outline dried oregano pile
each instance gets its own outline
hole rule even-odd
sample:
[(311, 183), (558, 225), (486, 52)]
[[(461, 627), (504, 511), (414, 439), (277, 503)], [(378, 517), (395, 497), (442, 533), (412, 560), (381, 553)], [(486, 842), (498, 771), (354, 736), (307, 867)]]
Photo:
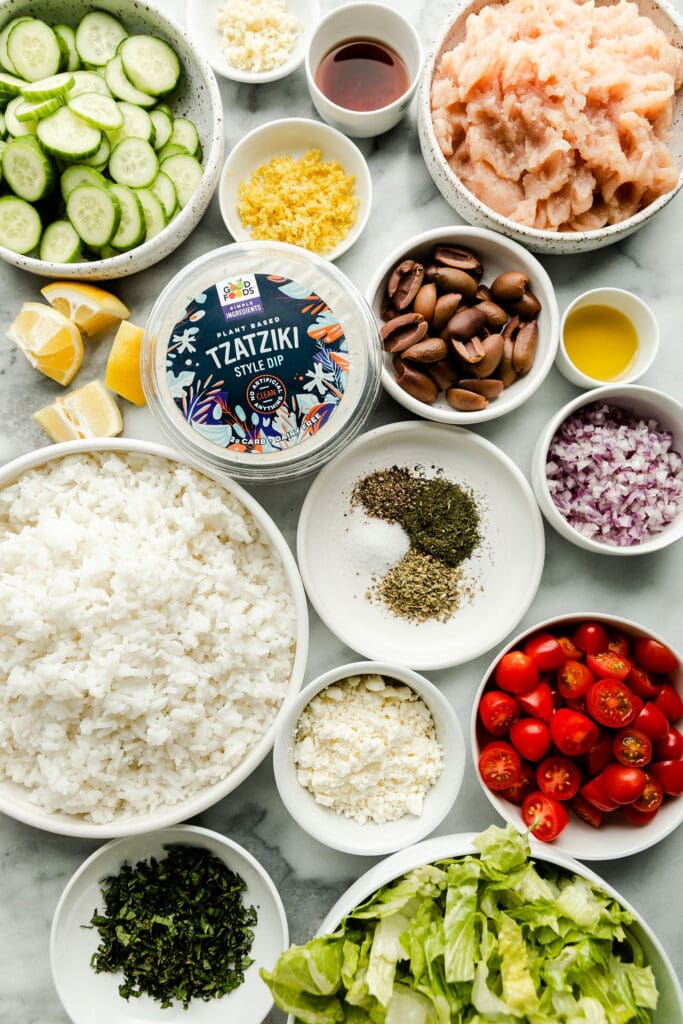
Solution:
[(462, 564), (481, 542), (479, 510), (472, 494), (459, 485), (440, 477), (427, 478), (416, 469), (394, 466), (371, 473), (357, 482), (351, 496), (351, 506), (362, 507), (368, 515), (392, 523), (400, 523), (410, 539), (410, 548), (403, 558), (375, 582), (368, 596), (379, 596), (396, 615), (418, 623), (433, 619), (445, 621), (456, 611), (467, 591)]

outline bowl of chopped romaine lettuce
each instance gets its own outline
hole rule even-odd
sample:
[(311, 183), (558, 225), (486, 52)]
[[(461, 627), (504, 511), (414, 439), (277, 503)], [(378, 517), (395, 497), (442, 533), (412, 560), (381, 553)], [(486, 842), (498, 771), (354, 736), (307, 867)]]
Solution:
[(481, 835), (467, 834), (435, 837), (390, 856), (363, 875), (332, 908), (314, 939), (304, 946), (293, 946), (282, 954), (272, 972), (261, 972), (278, 1006), (290, 1013), (288, 1024), (331, 1022), (405, 1024), (489, 1024), (683, 1024), (683, 992), (664, 948), (639, 914), (593, 872), (555, 849), (540, 846), (508, 825), (504, 830), (493, 825)]

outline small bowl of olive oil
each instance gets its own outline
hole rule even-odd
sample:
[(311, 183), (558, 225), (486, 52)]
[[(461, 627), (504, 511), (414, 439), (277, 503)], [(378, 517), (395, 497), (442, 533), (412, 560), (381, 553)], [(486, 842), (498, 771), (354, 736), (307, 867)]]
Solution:
[(584, 292), (571, 302), (562, 317), (556, 366), (569, 382), (585, 389), (600, 387), (610, 383), (633, 384), (649, 369), (657, 353), (659, 345), (659, 331), (657, 322), (650, 307), (636, 295), (623, 289), (605, 287)]

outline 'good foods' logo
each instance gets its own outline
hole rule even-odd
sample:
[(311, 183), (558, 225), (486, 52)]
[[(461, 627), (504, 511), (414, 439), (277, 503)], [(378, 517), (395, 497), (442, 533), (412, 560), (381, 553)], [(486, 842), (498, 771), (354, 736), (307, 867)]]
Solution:
[(225, 321), (230, 321), (263, 313), (264, 309), (255, 275), (247, 274), (234, 279), (224, 279), (216, 284), (216, 288)]

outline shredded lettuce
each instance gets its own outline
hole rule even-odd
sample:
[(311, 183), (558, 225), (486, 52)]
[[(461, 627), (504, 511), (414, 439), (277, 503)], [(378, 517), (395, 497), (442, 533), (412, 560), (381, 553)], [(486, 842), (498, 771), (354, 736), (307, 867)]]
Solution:
[(260, 972), (279, 1007), (293, 1014), (298, 1024), (652, 1024), (651, 1011), (657, 1007), (657, 990), (653, 970), (645, 963), (642, 948), (630, 932), (632, 917), (617, 902), (582, 878), (544, 864), (540, 870), (529, 858), (528, 840), (509, 825), (504, 830), (493, 826), (475, 840), (476, 854), (418, 867), (376, 892), (344, 920), (336, 932), (283, 952), (272, 973)]

